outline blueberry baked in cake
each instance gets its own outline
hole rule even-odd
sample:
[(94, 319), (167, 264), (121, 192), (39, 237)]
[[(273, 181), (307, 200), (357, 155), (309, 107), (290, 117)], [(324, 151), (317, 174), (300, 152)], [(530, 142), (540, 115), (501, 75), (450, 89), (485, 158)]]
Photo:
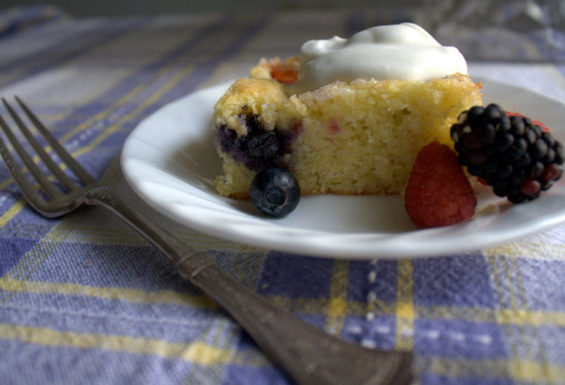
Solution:
[(452, 146), (450, 127), (455, 123), (460, 112), (481, 104), (480, 83), (474, 83), (468, 75), (465, 59), (456, 48), (442, 46), (419, 26), (409, 23), (374, 27), (358, 33), (347, 39), (336, 37), (326, 40), (311, 40), (303, 45), (299, 56), (288, 59), (262, 59), (250, 72), (250, 76), (234, 82), (215, 105), (213, 120), (216, 149), (222, 161), (223, 172), (214, 183), (220, 195), (236, 198), (249, 198), (251, 183), (258, 172), (270, 167), (278, 167), (289, 171), (297, 180), (301, 194), (401, 194), (406, 185), (417, 153), (427, 144), (434, 141)]

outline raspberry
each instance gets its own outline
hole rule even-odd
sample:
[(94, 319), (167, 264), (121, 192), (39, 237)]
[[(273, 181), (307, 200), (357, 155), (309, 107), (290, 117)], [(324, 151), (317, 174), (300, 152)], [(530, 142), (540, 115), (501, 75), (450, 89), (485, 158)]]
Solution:
[(408, 214), (416, 225), (421, 228), (437, 227), (451, 225), (464, 221), (472, 216), (477, 202), (470, 183), (465, 175), (462, 167), (459, 163), (455, 152), (447, 146), (436, 142), (432, 142), (420, 150), (415, 161), (405, 192), (405, 207)]

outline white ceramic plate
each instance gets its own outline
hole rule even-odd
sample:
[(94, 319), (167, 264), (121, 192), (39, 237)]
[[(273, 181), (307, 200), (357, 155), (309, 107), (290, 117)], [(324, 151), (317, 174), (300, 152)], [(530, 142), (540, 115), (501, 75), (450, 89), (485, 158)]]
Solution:
[[(135, 192), (150, 205), (179, 223), (204, 233), (237, 242), (272, 249), (307, 255), (341, 258), (404, 258), (450, 254), (477, 249), (512, 240), (565, 220), (565, 181), (560, 181), (538, 200), (513, 206), (494, 196), (486, 188), (478, 194), (478, 208), (474, 219), (458, 225), (417, 231), (404, 211), (403, 201), (398, 197), (354, 196), (304, 196), (295, 211), (283, 219), (271, 219), (260, 215), (250, 202), (227, 199), (217, 195), (212, 184), (213, 179), (220, 174), (220, 163), (213, 147), (211, 117), (213, 105), (226, 88), (226, 84), (188, 95), (164, 107), (140, 123), (128, 138), (122, 151), (121, 164), (126, 179)], [(525, 89), (484, 80), (483, 94), (485, 103), (493, 101), (512, 111), (519, 111), (545, 123), (561, 141), (565, 135), (562, 119), (565, 105)]]

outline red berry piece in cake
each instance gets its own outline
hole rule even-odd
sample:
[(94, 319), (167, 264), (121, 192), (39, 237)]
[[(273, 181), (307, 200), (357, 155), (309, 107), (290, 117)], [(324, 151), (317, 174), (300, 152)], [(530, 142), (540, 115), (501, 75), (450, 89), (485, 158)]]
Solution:
[(408, 214), (416, 225), (421, 228), (439, 227), (456, 224), (466, 220), (473, 216), (477, 201), (470, 183), (457, 159), (455, 152), (446, 145), (432, 142), (420, 150), (415, 161), (405, 192), (405, 207)]
[(514, 114), (508, 115), (500, 106), (490, 103), (487, 107), (475, 106), (461, 114), (457, 123), (451, 127), (451, 136), (461, 164), (467, 167), (469, 173), (482, 179), (493, 188), (495, 195), (508, 198), (511, 203), (520, 203), (536, 199), (542, 191), (548, 190), (561, 177), (564, 153), (562, 144), (553, 137), (551, 133), (543, 130), (541, 126), (532, 122), (529, 118)]
[(270, 75), (274, 79), (280, 83), (285, 84), (290, 84), (295, 83), (298, 79), (298, 69), (294, 63), (289, 64), (284, 62), (279, 62), (271, 66)]

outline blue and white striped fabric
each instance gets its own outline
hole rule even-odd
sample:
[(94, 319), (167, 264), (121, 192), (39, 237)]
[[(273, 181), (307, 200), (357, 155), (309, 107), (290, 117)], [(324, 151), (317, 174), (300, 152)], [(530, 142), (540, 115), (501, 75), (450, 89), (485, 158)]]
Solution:
[[(212, 301), (182, 281), (169, 260), (113, 216), (100, 209), (84, 209), (59, 219), (44, 219), (27, 206), (4, 165), (0, 163), (0, 384), (215, 384), (289, 384), (289, 380), (265, 358), (248, 336)], [(421, 384), (565, 384), (565, 226), (558, 226), (519, 241), (466, 254), (424, 259), (353, 261), (306, 257), (250, 247), (196, 233), (154, 216), (181, 239), (211, 254), (229, 273), (265, 297), (319, 327), (369, 347), (415, 351)], [(403, 21), (403, 12), (313, 12), (239, 15), (211, 14), (82, 19), (59, 17), (39, 23), (26, 23), (19, 15), (65, 12), (34, 9), (0, 11), (0, 54), (0, 96), (21, 95), (89, 172), (126, 188), (116, 161), (123, 142), (139, 121), (160, 107), (188, 93), (246, 74), (259, 57), (293, 55), (303, 41), (313, 37), (345, 36), (369, 25)], [(470, 62), (471, 73), (527, 87), (565, 101), (565, 64), (505, 64)], [(150, 209), (132, 195), (133, 202), (145, 211)]]

